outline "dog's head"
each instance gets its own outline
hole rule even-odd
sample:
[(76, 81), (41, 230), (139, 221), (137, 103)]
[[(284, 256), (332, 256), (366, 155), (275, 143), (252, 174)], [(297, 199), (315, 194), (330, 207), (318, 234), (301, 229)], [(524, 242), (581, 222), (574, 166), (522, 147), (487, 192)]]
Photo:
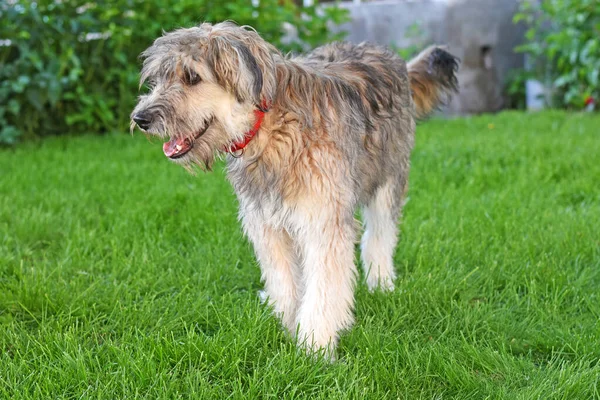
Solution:
[(254, 31), (228, 22), (213, 25), (205, 23), (197, 27), (177, 30), (160, 36), (142, 55), (144, 60), (141, 75), (140, 85), (146, 82), (150, 89), (149, 93), (141, 96), (131, 115), (133, 129), (137, 124), (143, 131), (169, 139), (162, 147), (166, 156), (185, 165), (194, 163), (210, 167), (216, 153), (243, 139), (244, 135), (253, 125), (255, 118), (253, 111), (272, 103), (276, 87), (274, 55), (278, 52)]

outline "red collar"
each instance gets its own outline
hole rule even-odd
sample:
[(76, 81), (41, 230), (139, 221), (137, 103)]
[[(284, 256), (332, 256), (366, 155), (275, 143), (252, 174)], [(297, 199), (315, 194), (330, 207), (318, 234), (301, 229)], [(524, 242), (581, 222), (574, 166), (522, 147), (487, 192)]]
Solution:
[(243, 150), (254, 137), (256, 135), (260, 128), (264, 119), (265, 113), (269, 111), (266, 103), (264, 100), (261, 105), (260, 109), (254, 110), (255, 122), (251, 130), (245, 133), (243, 140), (234, 142), (224, 150), (232, 154), (233, 154), (241, 150)]

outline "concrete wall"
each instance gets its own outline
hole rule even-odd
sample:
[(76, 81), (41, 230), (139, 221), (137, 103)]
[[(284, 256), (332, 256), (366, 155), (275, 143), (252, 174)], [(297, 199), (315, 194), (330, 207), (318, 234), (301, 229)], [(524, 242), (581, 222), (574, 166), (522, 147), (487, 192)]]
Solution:
[[(449, 44), (450, 51), (462, 60), (459, 76), (460, 93), (445, 110), (449, 113), (468, 114), (495, 111), (501, 108), (503, 104), (502, 92), (507, 75), (511, 69), (523, 68), (523, 56), (514, 52), (513, 48), (522, 42), (525, 28), (512, 24), (512, 19), (520, 0), (377, 0), (360, 4), (352, 3), (340, 3), (350, 11), (352, 21), (337, 28), (349, 32), (347, 39), (353, 42), (369, 41), (385, 45), (403, 48), (413, 46), (424, 47), (430, 43)], [(416, 25), (419, 35), (413, 32)]]

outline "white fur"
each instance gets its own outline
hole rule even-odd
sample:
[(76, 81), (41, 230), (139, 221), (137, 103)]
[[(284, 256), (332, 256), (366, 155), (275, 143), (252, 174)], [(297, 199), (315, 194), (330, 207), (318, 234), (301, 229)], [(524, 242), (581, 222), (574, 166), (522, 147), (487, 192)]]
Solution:
[(395, 275), (393, 264), (393, 255), (397, 242), (398, 227), (397, 223), (399, 208), (393, 205), (399, 201), (394, 198), (393, 186), (389, 183), (379, 189), (375, 196), (369, 204), (363, 208), (363, 217), (366, 228), (361, 241), (361, 249), (362, 263), (368, 287), (371, 291), (378, 287), (384, 290), (393, 290)]
[(297, 256), (291, 238), (285, 230), (276, 228), (266, 223), (257, 212), (250, 211), (245, 213), (242, 222), (243, 228), (248, 237), (253, 244), (256, 255), (261, 267), (262, 279), (265, 285), (264, 293), (260, 295), (262, 301), (267, 300), (281, 319), (284, 326), (291, 334), (295, 334), (296, 326), (295, 318), (298, 296), (298, 280), (293, 276), (298, 273)]

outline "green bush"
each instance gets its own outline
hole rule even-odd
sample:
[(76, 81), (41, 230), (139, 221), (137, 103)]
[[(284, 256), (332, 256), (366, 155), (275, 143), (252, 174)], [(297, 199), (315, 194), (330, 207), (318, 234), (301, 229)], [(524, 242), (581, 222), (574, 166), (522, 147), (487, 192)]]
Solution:
[[(89, 132), (104, 132), (123, 128), (128, 125), (128, 117), (138, 92), (139, 55), (161, 32), (184, 26), (191, 26), (204, 21), (213, 22), (230, 20), (255, 27), (266, 39), (285, 51), (295, 51), (339, 38), (328, 31), (329, 24), (344, 22), (347, 17), (345, 11), (334, 7), (319, 9), (315, 6), (299, 8), (290, 0), (261, 0), (256, 7), (246, 0), (237, 0), (228, 2), (207, 0), (100, 0), (93, 2), (81, 0), (20, 0), (11, 2), (0, 2), (0, 124), (0, 144), (11, 144), (22, 138), (54, 134)], [(297, 28), (297, 39), (290, 41), (283, 41), (285, 21)]]
[(516, 49), (530, 55), (534, 61), (531, 73), (537, 79), (548, 84), (553, 91), (552, 106), (582, 108), (586, 99), (591, 97), (598, 101), (600, 93), (600, 0), (542, 0), (538, 2), (523, 2), (519, 13), (515, 17), (515, 22), (525, 21), (529, 27), (526, 36), (527, 43)]

